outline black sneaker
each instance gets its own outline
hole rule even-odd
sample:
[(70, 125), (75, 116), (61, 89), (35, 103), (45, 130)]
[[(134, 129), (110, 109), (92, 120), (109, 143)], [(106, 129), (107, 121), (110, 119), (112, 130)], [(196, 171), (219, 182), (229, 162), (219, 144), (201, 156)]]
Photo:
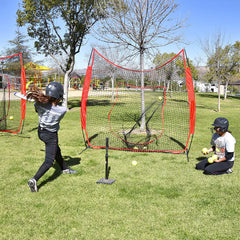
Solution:
[(69, 168), (62, 170), (62, 173), (65, 174), (74, 174), (78, 172), (75, 170), (73, 170)]
[(30, 188), (31, 192), (38, 192), (37, 183), (37, 181), (33, 178), (31, 178), (28, 182), (28, 184)]
[(230, 168), (225, 172), (228, 174), (232, 173), (234, 171)]

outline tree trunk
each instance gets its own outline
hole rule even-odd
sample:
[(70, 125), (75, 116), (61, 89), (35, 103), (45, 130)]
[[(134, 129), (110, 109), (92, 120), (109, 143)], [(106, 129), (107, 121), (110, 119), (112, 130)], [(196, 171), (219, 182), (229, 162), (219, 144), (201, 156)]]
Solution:
[(114, 89), (114, 85), (115, 73), (113, 73), (111, 78), (112, 92), (112, 97), (111, 99), (113, 102), (114, 98), (114, 91), (115, 93)]
[(63, 101), (62, 106), (66, 106), (64, 107), (68, 108), (68, 92), (70, 77), (70, 75), (73, 70), (73, 68), (75, 63), (73, 55), (70, 60), (69, 58), (69, 66), (68, 64), (69, 68), (70, 69), (66, 70), (64, 78), (64, 88)]
[(221, 98), (220, 93), (220, 86), (221, 82), (222, 81), (218, 80), (218, 110), (216, 111), (220, 112), (220, 102)]
[(62, 106), (66, 106), (64, 107), (68, 108), (68, 89), (69, 85), (70, 73), (72, 73), (68, 70), (65, 74), (64, 79), (64, 88), (63, 101)]
[(145, 107), (144, 90), (144, 71), (143, 73), (144, 67), (144, 54), (141, 50), (140, 55), (140, 62), (141, 78), (141, 115), (142, 115), (141, 119), (141, 123), (140, 130), (144, 130), (145, 128)]
[(227, 93), (228, 85), (229, 81), (227, 79), (225, 86), (224, 96), (224, 100), (228, 99), (227, 98)]

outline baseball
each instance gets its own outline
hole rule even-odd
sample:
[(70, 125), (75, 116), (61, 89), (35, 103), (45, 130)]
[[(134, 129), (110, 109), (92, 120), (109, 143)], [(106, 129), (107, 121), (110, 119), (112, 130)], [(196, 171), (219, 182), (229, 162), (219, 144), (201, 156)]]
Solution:
[(207, 148), (203, 148), (202, 151), (202, 153), (206, 154), (208, 151), (208, 149)]
[(12, 116), (10, 116), (9, 119), (12, 120), (15, 118)]
[(132, 165), (135, 166), (137, 165), (137, 161), (132, 161)]
[(213, 163), (214, 161), (215, 160), (211, 157), (209, 157), (208, 160), (209, 163)]

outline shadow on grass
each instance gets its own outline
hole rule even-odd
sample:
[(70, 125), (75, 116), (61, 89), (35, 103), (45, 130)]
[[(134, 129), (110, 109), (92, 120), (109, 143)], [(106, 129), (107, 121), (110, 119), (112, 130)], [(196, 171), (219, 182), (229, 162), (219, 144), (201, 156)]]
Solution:
[(218, 94), (214, 93), (216, 94), (208, 93), (198, 93), (199, 98), (200, 97), (207, 98), (216, 98), (217, 99), (218, 98)]
[(207, 158), (203, 156), (196, 158), (196, 160), (201, 161)]
[(1, 132), (0, 130), (0, 136), (11, 138), (10, 137), (16, 138), (14, 137), (21, 138), (30, 138), (28, 139), (32, 138), (30, 136), (26, 136), (21, 133), (16, 134), (7, 132)]
[(32, 132), (37, 130), (39, 128), (37, 127), (39, 126), (35, 127), (29, 130), (28, 132)]
[[(213, 98), (218, 99), (218, 94), (216, 93), (198, 93), (198, 97), (199, 96), (203, 98)], [(240, 96), (236, 96), (229, 95), (228, 94), (227, 99), (231, 100), (229, 99), (235, 99), (240, 100)], [(221, 94), (221, 100), (224, 100), (224, 98)]]
[(227, 99), (235, 99), (240, 100), (240, 95), (238, 96), (228, 96)]
[(199, 108), (203, 109), (210, 110), (214, 112), (217, 112), (217, 109), (215, 109), (212, 107), (201, 105), (196, 105), (196, 109), (197, 108), (201, 109)]
[[(62, 173), (61, 174), (61, 170), (56, 162), (55, 163), (53, 166), (53, 167), (55, 170), (53, 174), (47, 179), (40, 183), (38, 187), (39, 189), (49, 182), (51, 182), (58, 178)], [(73, 158), (69, 156), (65, 156), (63, 157), (65, 162), (66, 162), (69, 167), (73, 166), (78, 165), (80, 164), (81, 158)]]
[(81, 158), (73, 158), (69, 156), (65, 156), (63, 157), (65, 162), (66, 162), (68, 166), (72, 166), (79, 165), (81, 160)]
[(68, 107), (70, 110), (74, 108), (79, 108), (81, 105), (81, 100), (73, 99), (75, 100), (69, 100), (68, 103)]
[[(87, 101), (87, 105), (88, 107), (93, 106), (108, 106), (114, 104), (109, 100), (97, 99), (97, 98), (95, 99), (88, 99)], [(81, 100), (77, 100), (75, 99), (73, 100), (69, 100), (68, 103), (68, 107), (70, 110), (74, 110), (72, 109), (77, 108), (81, 107)], [(121, 104), (123, 104), (122, 102)]]

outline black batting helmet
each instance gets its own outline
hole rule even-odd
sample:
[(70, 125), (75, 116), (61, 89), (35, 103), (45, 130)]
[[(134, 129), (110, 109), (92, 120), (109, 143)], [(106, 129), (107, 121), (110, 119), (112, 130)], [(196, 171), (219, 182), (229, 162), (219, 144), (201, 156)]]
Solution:
[(219, 117), (218, 119), (217, 117), (212, 125), (215, 127), (219, 127), (221, 132), (227, 132), (229, 126), (229, 122), (226, 118), (222, 117)]
[(61, 83), (57, 82), (51, 82), (51, 84), (50, 82), (46, 88), (46, 96), (54, 97), (55, 98), (61, 100), (63, 99), (63, 85), (62, 87)]

